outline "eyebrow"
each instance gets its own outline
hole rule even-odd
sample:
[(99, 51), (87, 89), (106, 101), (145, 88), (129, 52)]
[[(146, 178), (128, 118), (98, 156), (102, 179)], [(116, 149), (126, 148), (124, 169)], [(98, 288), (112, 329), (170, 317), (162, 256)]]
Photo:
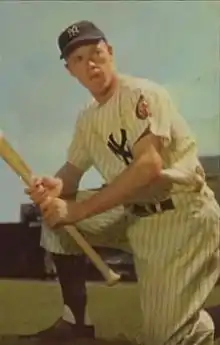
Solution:
[(99, 41), (98, 43), (91, 45), (89, 52), (93, 52), (95, 49), (99, 47)]
[[(98, 43), (92, 44), (90, 44), (90, 49), (86, 52), (89, 54), (93, 53), (94, 50), (98, 48), (100, 48), (99, 42), (100, 43), (99, 41)], [(85, 55), (84, 54), (84, 52), (74, 52), (73, 54), (73, 58), (77, 58), (77, 57)]]

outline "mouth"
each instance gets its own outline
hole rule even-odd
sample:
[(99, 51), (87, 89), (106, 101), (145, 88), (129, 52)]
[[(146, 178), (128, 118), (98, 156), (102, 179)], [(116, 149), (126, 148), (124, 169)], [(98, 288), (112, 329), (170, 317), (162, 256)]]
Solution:
[(94, 80), (99, 79), (101, 75), (101, 71), (97, 71), (93, 73), (92, 73), (89, 78), (91, 81)]

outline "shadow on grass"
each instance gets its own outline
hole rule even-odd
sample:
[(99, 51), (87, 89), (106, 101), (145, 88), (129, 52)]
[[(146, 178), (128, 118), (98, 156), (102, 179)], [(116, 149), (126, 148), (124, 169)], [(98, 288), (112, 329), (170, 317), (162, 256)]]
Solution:
[[(15, 336), (1, 336), (0, 341), (0, 345), (73, 345), (73, 342), (63, 342), (57, 341), (57, 343), (43, 342), (39, 342), (35, 340), (22, 340)], [(113, 340), (106, 340), (102, 339), (90, 340), (82, 339), (80, 340), (74, 341), (74, 345), (131, 345), (131, 342), (124, 340), (117, 339)]]

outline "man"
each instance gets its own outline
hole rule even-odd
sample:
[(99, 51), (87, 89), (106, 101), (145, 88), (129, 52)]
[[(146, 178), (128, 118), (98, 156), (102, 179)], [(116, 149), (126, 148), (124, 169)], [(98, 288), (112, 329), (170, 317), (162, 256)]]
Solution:
[[(92, 243), (109, 246), (115, 241), (117, 247), (132, 251), (138, 280), (143, 322), (143, 344), (159, 345), (165, 344), (213, 344), (214, 327), (208, 314), (202, 309), (207, 297), (212, 290), (219, 276), (219, 227), (220, 211), (212, 192), (206, 185), (204, 172), (198, 160), (196, 142), (184, 120), (179, 114), (168, 94), (162, 87), (150, 81), (120, 75), (115, 68), (112, 49), (103, 33), (92, 22), (82, 21), (69, 26), (62, 32), (58, 40), (61, 56), (69, 73), (88, 89), (93, 97), (92, 101), (79, 115), (73, 139), (68, 152), (68, 161), (58, 173), (55, 179), (36, 179), (28, 192), (34, 202), (40, 206), (47, 229), (44, 229), (43, 242), (60, 239), (60, 245), (63, 249), (67, 236), (63, 227), (66, 223), (79, 228)], [(67, 256), (54, 254), (54, 259), (58, 270), (65, 303), (65, 290), (69, 290), (66, 294), (67, 304), (74, 315), (79, 336), (91, 336), (91, 332), (86, 329), (84, 316), (79, 313), (79, 304), (86, 306), (86, 296), (83, 275), (84, 259), (80, 256), (73, 258), (80, 261), (74, 272), (72, 264), (72, 255)], [(98, 191), (84, 194), (78, 193), (75, 198), (70, 197), (77, 189), (82, 176), (93, 165), (102, 175), (107, 185)], [(72, 254), (74, 243), (68, 239)], [(67, 283), (67, 274), (75, 280)], [(61, 267), (57, 259), (67, 263)], [(72, 290), (79, 301), (72, 299)]]

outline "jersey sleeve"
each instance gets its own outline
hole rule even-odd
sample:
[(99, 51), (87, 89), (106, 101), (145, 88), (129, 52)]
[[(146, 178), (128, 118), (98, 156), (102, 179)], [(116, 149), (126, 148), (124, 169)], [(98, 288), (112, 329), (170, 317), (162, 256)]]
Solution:
[(166, 147), (171, 143), (172, 137), (172, 130), (173, 122), (179, 117), (178, 112), (173, 103), (167, 91), (161, 87), (157, 87), (149, 88), (139, 88), (134, 91), (132, 96), (130, 99), (131, 104), (130, 109), (132, 109), (131, 116), (128, 116), (127, 121), (127, 126), (129, 129), (129, 141), (131, 148), (144, 134), (151, 133), (160, 138), (163, 146)]
[(81, 118), (79, 116), (79, 118), (76, 124), (72, 140), (69, 146), (67, 153), (67, 161), (69, 162), (84, 172), (88, 170), (92, 165), (92, 160), (91, 158), (88, 150), (83, 139), (85, 135), (85, 131), (84, 131)]

